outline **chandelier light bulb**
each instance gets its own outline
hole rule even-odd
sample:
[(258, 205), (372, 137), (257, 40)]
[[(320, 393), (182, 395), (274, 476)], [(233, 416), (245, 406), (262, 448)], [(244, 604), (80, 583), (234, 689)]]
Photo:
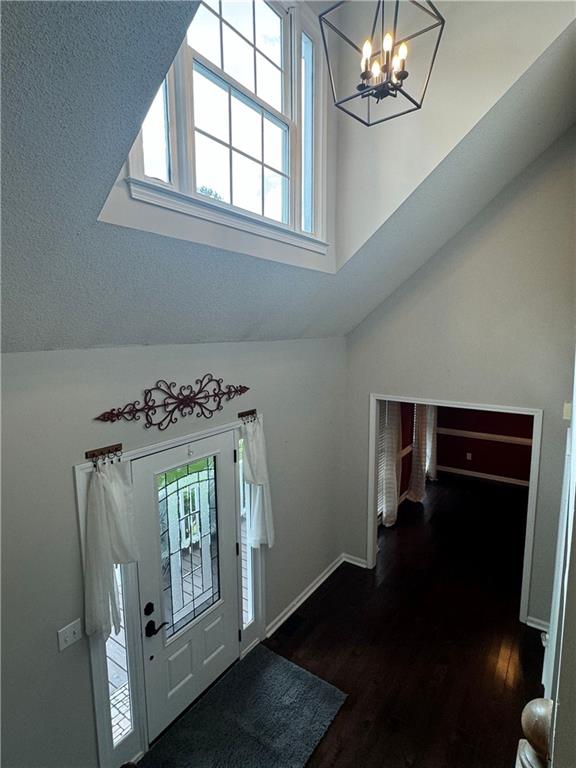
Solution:
[(378, 78), (381, 74), (381, 69), (380, 64), (377, 60), (373, 62), (372, 69), (372, 74), (374, 78)]
[(368, 38), (364, 44), (362, 50), (362, 54), (361, 69), (362, 73), (367, 73), (370, 69), (370, 59), (372, 52), (372, 47), (371, 42)]
[(392, 62), (392, 68), (395, 73), (401, 70), (400, 61), (400, 57), (397, 55), (393, 57)]
[(393, 38), (390, 33), (386, 33), (383, 39), (384, 62), (383, 63), (387, 74), (390, 68), (390, 60), (391, 52), (393, 48)]
[(408, 51), (407, 45), (404, 43), (402, 43), (399, 48), (398, 54), (401, 61), (405, 61), (407, 59)]

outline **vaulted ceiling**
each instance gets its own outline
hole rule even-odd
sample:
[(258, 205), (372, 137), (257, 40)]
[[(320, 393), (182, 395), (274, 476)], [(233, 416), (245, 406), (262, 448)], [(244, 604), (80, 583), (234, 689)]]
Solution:
[(195, 3), (152, 2), (4, 2), (2, 30), (3, 279), (3, 349), (9, 351), (123, 345), (334, 336), (348, 333), (473, 217), (530, 162), (576, 120), (573, 86), (575, 72), (576, 26), (573, 22), (546, 52), (526, 70), (384, 222), (374, 222), (356, 254), (333, 276), (99, 222), (97, 217), (125, 159), (150, 102), (177, 49), (195, 9)]

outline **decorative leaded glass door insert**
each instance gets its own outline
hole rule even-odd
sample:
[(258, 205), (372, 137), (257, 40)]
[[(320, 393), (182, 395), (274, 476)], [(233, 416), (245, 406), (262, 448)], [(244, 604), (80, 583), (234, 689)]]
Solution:
[(169, 638), (213, 605), (220, 598), (218, 562), (216, 479), (216, 456), (210, 456), (157, 475), (156, 482), (158, 491), (164, 619), (168, 622), (166, 634)]

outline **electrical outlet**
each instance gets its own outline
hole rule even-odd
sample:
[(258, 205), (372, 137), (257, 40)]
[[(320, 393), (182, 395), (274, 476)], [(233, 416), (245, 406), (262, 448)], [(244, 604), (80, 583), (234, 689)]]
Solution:
[(565, 402), (563, 406), (563, 419), (569, 421), (571, 420), (572, 416), (572, 403), (569, 402)]
[(58, 640), (59, 650), (62, 651), (66, 648), (79, 640), (82, 636), (81, 619), (77, 619), (59, 630), (57, 634)]
[(472, 454), (471, 452), (467, 452), (466, 455), (466, 459), (467, 461), (471, 461), (472, 459)]

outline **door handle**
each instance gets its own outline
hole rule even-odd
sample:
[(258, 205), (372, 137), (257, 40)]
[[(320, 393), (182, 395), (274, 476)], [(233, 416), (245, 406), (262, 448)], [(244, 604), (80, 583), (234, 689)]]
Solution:
[(161, 629), (169, 624), (168, 620), (164, 622), (157, 627), (154, 620), (151, 620), (146, 623), (145, 628), (145, 633), (146, 637), (150, 638), (158, 634)]

